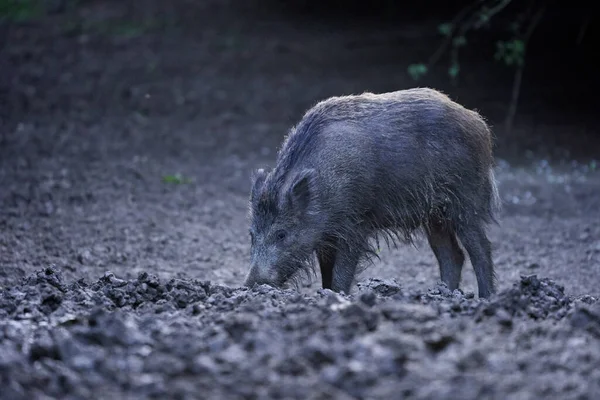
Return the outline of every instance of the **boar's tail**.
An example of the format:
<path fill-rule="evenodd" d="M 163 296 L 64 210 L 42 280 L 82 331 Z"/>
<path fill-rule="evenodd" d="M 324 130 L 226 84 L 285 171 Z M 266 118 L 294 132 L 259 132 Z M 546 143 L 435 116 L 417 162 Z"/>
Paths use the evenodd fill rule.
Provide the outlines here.
<path fill-rule="evenodd" d="M 494 171 L 492 166 L 489 170 L 489 176 L 488 176 L 490 188 L 489 211 L 489 216 L 492 222 L 498 223 L 497 215 L 501 211 L 502 207 L 502 200 L 500 196 Z"/>

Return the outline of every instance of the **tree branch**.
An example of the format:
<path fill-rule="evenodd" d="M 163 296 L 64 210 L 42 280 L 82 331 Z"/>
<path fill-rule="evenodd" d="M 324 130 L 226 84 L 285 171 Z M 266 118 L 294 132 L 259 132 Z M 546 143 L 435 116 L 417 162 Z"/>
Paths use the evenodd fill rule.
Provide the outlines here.
<path fill-rule="evenodd" d="M 481 20 L 477 23 L 475 23 L 473 27 L 478 30 L 482 25 L 509 5 L 512 1 L 513 0 L 501 0 L 500 3 L 490 9 L 487 14 L 487 21 Z"/>
<path fill-rule="evenodd" d="M 478 21 L 474 21 L 474 16 L 493 0 L 476 0 L 457 13 L 451 23 L 451 30 L 442 43 L 430 58 L 427 64 L 429 70 L 441 57 L 447 50 L 454 38 L 464 36 L 470 29 L 478 29 L 486 22 L 505 8 L 513 1 L 511 0 L 502 0 L 494 6 L 490 8 L 486 14 L 487 18 L 485 21 L 481 19 Z M 454 60 L 457 58 L 458 49 L 454 46 L 451 56 Z M 466 21 L 460 22 L 466 19 Z"/>
<path fill-rule="evenodd" d="M 523 60 L 523 63 L 519 64 L 515 73 L 512 90 L 511 99 L 505 121 L 505 132 L 508 133 L 512 130 L 514 120 L 520 95 L 520 90 L 522 81 L 522 77 L 525 63 Z M 535 14 L 527 30 L 522 39 L 524 43 L 525 49 L 524 58 L 529 40 L 535 29 L 538 25 L 545 11 L 545 7 L 541 7 Z"/>
<path fill-rule="evenodd" d="M 457 24 L 462 20 L 473 10 L 480 4 L 477 4 L 486 1 L 484 0 L 479 0 L 474 2 L 467 6 L 457 13 L 451 23 L 452 29 L 442 43 L 430 58 L 428 63 L 428 67 L 430 67 L 437 63 L 448 47 L 454 38 Z"/>

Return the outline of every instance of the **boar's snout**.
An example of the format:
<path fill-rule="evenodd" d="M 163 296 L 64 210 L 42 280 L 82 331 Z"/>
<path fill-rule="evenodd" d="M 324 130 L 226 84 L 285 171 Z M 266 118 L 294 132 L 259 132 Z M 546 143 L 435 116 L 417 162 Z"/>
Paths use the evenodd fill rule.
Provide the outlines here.
<path fill-rule="evenodd" d="M 265 276 L 260 271 L 265 270 L 255 265 L 252 265 L 246 277 L 244 282 L 244 286 L 251 288 L 255 286 L 263 284 L 267 284 L 272 286 L 276 286 L 274 281 Z"/>

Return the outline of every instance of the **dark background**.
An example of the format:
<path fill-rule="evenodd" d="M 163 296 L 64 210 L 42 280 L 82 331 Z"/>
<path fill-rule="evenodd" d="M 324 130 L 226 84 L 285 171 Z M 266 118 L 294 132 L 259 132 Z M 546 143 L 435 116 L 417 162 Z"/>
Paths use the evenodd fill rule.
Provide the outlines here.
<path fill-rule="evenodd" d="M 363 91 L 388 91 L 417 85 L 432 86 L 447 92 L 466 105 L 480 109 L 494 124 L 502 124 L 509 103 L 514 70 L 494 60 L 495 41 L 512 38 L 505 28 L 530 4 L 535 9 L 545 7 L 545 13 L 529 43 L 514 136 L 498 133 L 498 151 L 508 157 L 519 157 L 525 147 L 551 153 L 556 152 L 555 146 L 567 147 L 579 156 L 593 157 L 592 137 L 597 130 L 594 125 L 598 101 L 595 94 L 598 89 L 597 64 L 594 59 L 598 41 L 596 17 L 588 2 L 514 1 L 492 19 L 488 27 L 467 33 L 468 45 L 460 52 L 461 74 L 458 85 L 452 85 L 446 72 L 449 65 L 449 51 L 437 64 L 429 75 L 417 82 L 410 79 L 406 69 L 409 64 L 426 61 L 444 39 L 437 31 L 437 25 L 450 20 L 471 1 L 346 1 L 254 0 L 230 3 L 209 1 L 139 2 L 66 0 L 20 2 L 4 0 L 4 16 L 0 36 L 2 49 L 1 114 L 5 130 L 11 130 L 22 116 L 53 107 L 67 113 L 72 111 L 75 98 L 72 93 L 46 105 L 43 99 L 59 97 L 64 88 L 56 87 L 53 67 L 64 72 L 71 66 L 61 65 L 65 57 L 78 64 L 89 62 L 81 52 L 81 38 L 87 42 L 85 48 L 110 52 L 107 46 L 128 47 L 129 51 L 142 53 L 152 47 L 160 54 L 159 42 L 180 37 L 180 52 L 185 53 L 188 45 L 205 43 L 204 57 L 218 56 L 220 47 L 234 36 L 238 36 L 237 53 L 243 53 L 243 37 L 257 35 L 256 47 L 272 45 L 273 51 L 246 57 L 235 67 L 250 70 L 262 64 L 283 73 L 305 66 L 313 69 L 310 76 L 317 81 L 328 74 L 349 72 L 348 84 L 325 92 L 320 96 Z M 192 70 L 201 64 L 182 57 L 178 71 L 153 71 L 175 79 L 186 66 Z M 302 40 L 316 40 L 318 36 L 334 38 L 329 49 L 314 49 Z M 377 69 L 388 75 L 380 78 L 375 82 L 362 77 L 378 74 Z M 37 40 L 37 54 L 28 53 L 26 46 Z M 540 133 L 537 124 L 550 124 L 553 128 Z M 54 65 L 45 65 L 38 56 L 52 58 Z M 79 76 L 67 85 L 85 85 Z M 234 104 L 222 104 L 220 111 L 235 109 Z M 178 56 L 174 47 L 169 56 L 174 64 Z M 584 24 L 586 33 L 578 44 L 577 39 Z M 318 99 L 314 96 L 300 107 L 305 108 Z M 106 58 L 103 63 L 120 63 L 120 59 Z M 13 15 L 24 16 L 24 22 L 14 22 Z M 300 109 L 294 109 L 290 123 L 298 116 Z M 239 93 L 235 97 L 244 96 L 244 87 L 238 86 Z M 576 124 L 584 129 L 570 129 L 566 125 Z M 295 92 L 289 91 L 289 97 L 299 97 Z M 99 63 L 97 69 L 111 69 Z M 41 10 L 33 7 L 38 3 L 42 4 Z M 35 71 L 27 71 L 33 62 Z M 335 57 L 342 52 L 347 58 Z M 499 2 L 487 2 L 491 7 Z"/>

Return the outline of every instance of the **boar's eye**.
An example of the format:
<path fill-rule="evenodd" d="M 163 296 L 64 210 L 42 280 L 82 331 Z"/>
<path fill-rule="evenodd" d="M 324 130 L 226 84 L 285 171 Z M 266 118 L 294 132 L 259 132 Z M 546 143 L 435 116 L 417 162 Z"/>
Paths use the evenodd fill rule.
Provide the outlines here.
<path fill-rule="evenodd" d="M 275 236 L 278 241 L 281 241 L 285 239 L 286 235 L 286 231 L 282 230 L 280 230 L 276 232 Z"/>
<path fill-rule="evenodd" d="M 255 238 L 253 232 L 251 231 L 250 230 L 249 234 L 252 246 L 253 245 L 254 245 Z"/>

